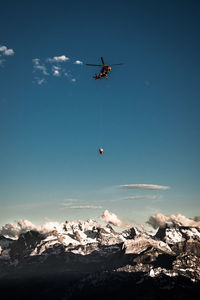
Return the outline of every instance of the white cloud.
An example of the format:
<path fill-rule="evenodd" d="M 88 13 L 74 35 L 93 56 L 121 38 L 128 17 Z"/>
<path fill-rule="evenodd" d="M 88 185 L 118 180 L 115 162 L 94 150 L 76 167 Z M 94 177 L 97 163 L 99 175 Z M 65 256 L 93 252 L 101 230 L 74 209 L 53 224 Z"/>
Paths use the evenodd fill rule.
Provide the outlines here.
<path fill-rule="evenodd" d="M 7 56 L 11 56 L 14 55 L 14 51 L 13 49 L 9 49 L 5 46 L 0 46 L 0 57 L 5 56 L 3 57 Z M 4 59 L 0 59 L 0 66 L 4 65 L 3 64 L 6 60 Z"/>
<path fill-rule="evenodd" d="M 40 59 L 38 58 L 34 58 L 36 59 L 32 59 L 32 60 L 35 65 L 39 65 L 40 63 Z"/>
<path fill-rule="evenodd" d="M 61 68 L 57 66 L 53 66 L 52 68 L 53 76 L 60 76 L 61 74 Z"/>
<path fill-rule="evenodd" d="M 60 72 L 58 70 L 54 70 L 53 72 L 53 76 L 60 76 Z"/>
<path fill-rule="evenodd" d="M 0 52 L 4 52 L 8 49 L 7 48 L 6 46 L 0 46 Z"/>
<path fill-rule="evenodd" d="M 58 70 L 54 70 L 53 75 L 56 76 L 60 76 L 60 72 Z"/>
<path fill-rule="evenodd" d="M 183 226 L 185 226 L 200 227 L 200 221 L 198 221 L 198 217 L 193 219 L 190 219 L 180 214 L 175 214 L 163 215 L 162 213 L 158 213 L 154 216 L 151 216 L 147 222 L 147 224 L 151 225 L 154 228 L 163 227 L 167 224 Z"/>
<path fill-rule="evenodd" d="M 2 52 L 2 54 L 6 56 L 10 56 L 14 55 L 14 50 L 13 49 L 9 49 L 5 46 L 0 46 L 0 52 Z"/>
<path fill-rule="evenodd" d="M 64 55 L 60 55 L 62 56 L 55 56 L 52 58 L 48 58 L 47 61 L 49 62 L 53 62 L 51 63 L 56 62 L 64 62 L 69 60 L 69 58 Z"/>
<path fill-rule="evenodd" d="M 83 65 L 83 62 L 79 60 L 77 60 L 73 63 L 79 65 Z"/>
<path fill-rule="evenodd" d="M 71 79 L 72 82 L 76 82 L 76 79 L 74 78 Z"/>
<path fill-rule="evenodd" d="M 122 222 L 114 213 L 110 212 L 107 210 L 105 210 L 103 214 L 103 215 L 99 218 L 103 221 L 107 223 L 109 223 L 115 226 L 120 227 L 122 226 Z"/>
<path fill-rule="evenodd" d="M 4 55 L 9 56 L 15 55 L 14 54 L 14 50 L 12 49 L 6 49 L 4 53 Z"/>
<path fill-rule="evenodd" d="M 126 184 L 124 185 L 120 185 L 120 188 L 131 189 L 138 189 L 153 190 L 166 190 L 171 188 L 168 186 L 159 185 L 149 184 Z"/>

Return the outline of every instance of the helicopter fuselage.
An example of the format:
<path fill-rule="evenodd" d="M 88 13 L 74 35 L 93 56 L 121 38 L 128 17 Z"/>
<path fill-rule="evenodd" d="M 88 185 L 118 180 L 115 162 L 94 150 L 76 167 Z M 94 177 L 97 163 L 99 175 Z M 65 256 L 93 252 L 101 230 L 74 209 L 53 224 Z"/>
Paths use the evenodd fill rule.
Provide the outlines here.
<path fill-rule="evenodd" d="M 99 79 L 103 79 L 105 76 L 107 78 L 108 75 L 111 70 L 111 67 L 107 65 L 103 65 L 103 66 L 99 74 L 94 76 L 94 77 L 96 80 Z"/>

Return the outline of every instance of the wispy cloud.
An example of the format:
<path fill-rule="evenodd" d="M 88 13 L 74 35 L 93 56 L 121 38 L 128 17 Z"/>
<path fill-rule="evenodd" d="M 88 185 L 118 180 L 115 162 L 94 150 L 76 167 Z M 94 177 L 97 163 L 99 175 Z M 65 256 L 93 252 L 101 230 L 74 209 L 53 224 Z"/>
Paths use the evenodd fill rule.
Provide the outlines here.
<path fill-rule="evenodd" d="M 102 206 L 88 205 L 75 205 L 73 206 L 69 206 L 70 209 L 102 209 L 103 207 Z"/>
<path fill-rule="evenodd" d="M 67 71 L 69 72 L 65 72 L 64 75 L 72 82 L 76 82 L 76 79 L 71 72 L 72 71 Z"/>
<path fill-rule="evenodd" d="M 36 69 L 41 71 L 43 75 L 49 75 L 49 73 L 47 71 L 46 67 L 43 65 L 36 65 L 35 68 Z"/>
<path fill-rule="evenodd" d="M 138 200 L 147 199 L 154 200 L 162 197 L 159 195 L 138 195 L 136 196 L 131 196 L 122 198 L 119 200 Z"/>
<path fill-rule="evenodd" d="M 100 209 L 104 208 L 100 205 L 95 205 L 87 204 L 89 203 L 83 200 L 72 198 L 67 198 L 61 203 L 61 207 L 67 209 Z"/>
<path fill-rule="evenodd" d="M 44 75 L 46 76 L 50 74 L 47 72 L 47 69 L 45 65 L 43 63 L 42 65 L 39 58 L 34 58 L 36 59 L 32 59 L 33 65 L 34 70 L 33 71 L 34 73 L 38 71 Z"/>
<path fill-rule="evenodd" d="M 39 84 L 37 85 L 42 85 L 46 82 L 45 78 L 41 78 L 35 77 L 35 81 Z"/>
<path fill-rule="evenodd" d="M 159 185 L 151 184 L 126 184 L 124 185 L 120 185 L 120 188 L 129 189 L 138 189 L 153 190 L 167 190 L 171 188 L 168 186 Z"/>

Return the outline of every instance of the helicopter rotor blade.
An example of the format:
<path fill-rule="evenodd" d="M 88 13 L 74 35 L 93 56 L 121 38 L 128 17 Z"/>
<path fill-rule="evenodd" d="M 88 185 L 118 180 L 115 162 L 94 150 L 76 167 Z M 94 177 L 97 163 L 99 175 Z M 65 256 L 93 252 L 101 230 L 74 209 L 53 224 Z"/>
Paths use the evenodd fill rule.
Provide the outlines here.
<path fill-rule="evenodd" d="M 102 64 L 105 65 L 103 57 L 101 57 Z"/>
<path fill-rule="evenodd" d="M 123 65 L 123 63 L 118 63 L 120 64 L 112 64 L 109 66 L 121 65 Z"/>
<path fill-rule="evenodd" d="M 99 65 L 95 64 L 85 64 L 88 66 L 101 66 L 102 68 L 102 65 L 97 64 Z"/>

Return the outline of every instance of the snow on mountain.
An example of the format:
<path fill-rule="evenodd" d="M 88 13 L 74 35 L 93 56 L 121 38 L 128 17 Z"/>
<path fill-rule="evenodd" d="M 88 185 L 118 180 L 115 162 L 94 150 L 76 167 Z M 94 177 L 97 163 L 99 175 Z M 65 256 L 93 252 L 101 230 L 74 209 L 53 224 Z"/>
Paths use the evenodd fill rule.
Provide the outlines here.
<path fill-rule="evenodd" d="M 164 299 L 190 299 L 191 291 L 200 289 L 200 228 L 196 226 L 187 226 L 173 222 L 167 222 L 158 228 L 156 233 L 151 233 L 139 228 L 133 227 L 122 231 L 116 230 L 109 224 L 102 226 L 94 220 L 57 222 L 48 222 L 38 227 L 28 221 L 21 220 L 13 224 L 6 224 L 0 231 L 0 289 L 6 293 L 6 299 L 26 299 L 27 295 L 31 300 L 40 299 L 56 299 L 61 300 L 84 299 L 104 299 L 105 290 L 110 290 L 113 295 L 113 287 L 120 289 L 116 293 L 118 299 L 122 299 L 126 293 L 128 298 L 133 290 L 136 295 L 136 299 L 163 299 L 164 291 L 166 292 Z M 179 221 L 185 219 L 179 216 Z M 189 294 L 189 298 L 184 296 Z"/>
<path fill-rule="evenodd" d="M 170 245 L 180 243 L 186 240 L 192 239 L 200 241 L 200 232 L 199 228 L 179 226 L 170 226 L 160 227 L 154 237 L 153 236 L 136 228 L 132 228 L 117 233 L 108 223 L 105 227 L 100 225 L 94 220 L 80 221 L 67 221 L 62 223 L 54 222 L 48 222 L 38 228 L 30 222 L 21 220 L 17 222 L 16 226 L 8 224 L 0 231 L 8 236 L 9 231 L 11 232 L 10 236 L 16 238 L 17 232 L 20 236 L 16 239 L 14 244 L 12 239 L 1 236 L 0 241 L 1 253 L 10 246 L 11 254 L 15 256 L 18 252 L 21 256 L 31 255 L 30 256 L 46 254 L 47 249 L 53 253 L 53 249 L 55 245 L 62 246 L 65 252 L 69 252 L 85 254 L 81 247 L 86 250 L 83 246 L 94 244 L 97 250 L 98 245 L 105 245 L 109 246 L 121 243 L 124 243 L 125 253 L 135 253 L 139 254 L 150 246 L 168 253 L 174 252 L 170 249 Z M 94 251 L 94 247 L 90 247 L 91 251 Z M 78 246 L 80 250 L 76 250 Z M 86 252 L 88 253 L 88 248 Z"/>
<path fill-rule="evenodd" d="M 16 225 L 10 224 L 5 225 L 1 230 L 0 243 L 0 270 L 1 264 L 9 266 L 19 266 L 29 261 L 34 262 L 41 263 L 50 257 L 63 260 L 63 267 L 65 264 L 65 256 L 69 262 L 71 258 L 73 262 L 80 261 L 80 256 L 85 258 L 87 262 L 93 261 L 97 265 L 104 258 L 105 262 L 104 268 L 110 264 L 113 266 L 117 264 L 122 265 L 117 271 L 130 272 L 142 272 L 147 274 L 151 277 L 161 276 L 158 274 L 164 274 L 167 276 L 175 276 L 182 275 L 194 280 L 200 280 L 200 227 L 180 226 L 176 224 L 167 224 L 159 228 L 154 235 L 134 227 L 128 229 L 120 232 L 114 230 L 110 224 L 103 226 L 99 224 L 94 220 L 80 221 L 67 221 L 62 223 L 54 222 L 48 222 L 41 226 L 37 227 L 30 222 L 20 220 Z"/>
<path fill-rule="evenodd" d="M 6 231 L 4 226 L 3 231 L 8 237 L 9 230 L 11 229 L 10 235 L 16 238 L 17 234 L 20 236 L 15 241 L 14 245 L 11 247 L 10 258 L 16 258 L 16 256 L 24 257 L 28 256 L 43 255 L 49 253 L 57 253 L 59 244 L 62 248 L 65 253 L 66 252 L 78 253 L 83 255 L 87 254 L 91 251 L 94 251 L 94 247 L 82 247 L 91 244 L 96 245 L 96 251 L 99 244 L 104 245 L 112 245 L 125 241 L 125 236 L 114 231 L 112 227 L 108 224 L 105 226 L 100 226 L 97 222 L 93 220 L 82 221 L 67 221 L 62 223 L 52 222 L 46 223 L 40 227 L 28 226 L 27 231 L 25 227 L 19 229 L 19 221 L 16 226 L 10 226 L 6 225 Z M 2 242 L 2 247 L 6 249 L 8 247 L 8 243 Z M 29 228 L 33 228 L 36 230 L 29 230 Z M 9 240 L 2 236 L 2 240 L 4 239 Z"/>
<path fill-rule="evenodd" d="M 173 253 L 173 252 L 166 242 L 165 244 L 163 241 L 157 241 L 152 238 L 148 238 L 144 236 L 139 236 L 132 240 L 127 240 L 124 242 L 125 250 L 126 248 L 125 253 L 139 254 L 147 249 L 147 248 L 152 247 L 156 249 L 158 249 L 166 253 L 174 254 Z"/>
<path fill-rule="evenodd" d="M 156 238 L 165 242 L 169 244 L 173 244 L 185 241 L 185 240 L 189 240 L 190 238 L 200 241 L 200 229 L 199 227 L 179 226 L 166 225 L 165 227 L 160 227 L 157 232 L 155 236 L 155 238 Z"/>

